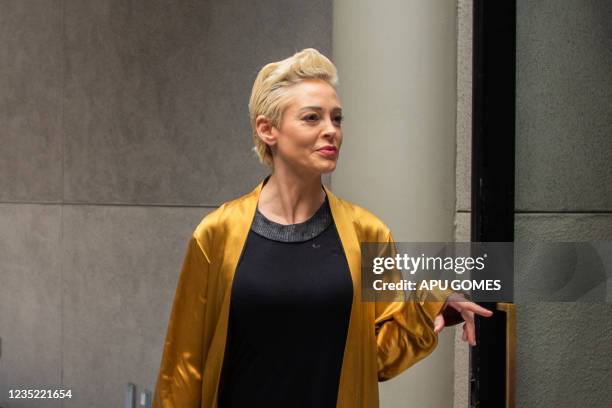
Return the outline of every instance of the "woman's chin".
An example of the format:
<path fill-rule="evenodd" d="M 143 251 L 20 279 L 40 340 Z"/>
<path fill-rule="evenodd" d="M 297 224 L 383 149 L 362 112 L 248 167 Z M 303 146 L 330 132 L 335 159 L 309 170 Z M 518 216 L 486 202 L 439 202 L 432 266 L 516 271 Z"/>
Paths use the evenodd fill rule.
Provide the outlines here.
<path fill-rule="evenodd" d="M 330 165 L 325 166 L 320 170 L 321 174 L 326 174 L 330 173 L 334 171 L 336 167 L 336 163 L 335 162 L 332 164 L 328 164 Z"/>

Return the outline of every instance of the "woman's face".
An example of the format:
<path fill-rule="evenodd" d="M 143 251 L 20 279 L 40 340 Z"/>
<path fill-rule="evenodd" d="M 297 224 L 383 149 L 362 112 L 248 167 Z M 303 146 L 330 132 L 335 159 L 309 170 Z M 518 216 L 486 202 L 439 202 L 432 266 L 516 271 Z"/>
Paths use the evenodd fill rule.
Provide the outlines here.
<path fill-rule="evenodd" d="M 279 166 L 288 166 L 294 171 L 304 174 L 318 175 L 330 172 L 335 169 L 342 140 L 342 109 L 337 95 L 333 87 L 323 80 L 304 80 L 290 87 L 288 91 L 290 95 L 289 103 L 284 111 L 279 128 L 273 128 L 272 133 L 276 142 L 272 149 L 275 169 Z"/>

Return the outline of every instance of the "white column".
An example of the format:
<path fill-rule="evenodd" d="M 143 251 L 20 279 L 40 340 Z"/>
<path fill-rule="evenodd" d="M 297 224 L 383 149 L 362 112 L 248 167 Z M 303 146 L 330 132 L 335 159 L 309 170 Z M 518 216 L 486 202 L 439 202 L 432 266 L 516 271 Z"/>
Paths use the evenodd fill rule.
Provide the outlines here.
<path fill-rule="evenodd" d="M 333 60 L 338 67 L 340 81 L 339 92 L 344 111 L 344 141 L 337 170 L 332 174 L 332 188 L 339 196 L 363 206 L 379 216 L 392 230 L 396 241 L 435 242 L 453 241 L 455 201 L 456 103 L 456 2 L 448 0 L 334 0 L 333 41 Z M 442 333 L 438 347 L 433 354 L 395 379 L 381 384 L 381 407 L 445 408 L 453 406 L 453 329 L 448 329 Z"/>

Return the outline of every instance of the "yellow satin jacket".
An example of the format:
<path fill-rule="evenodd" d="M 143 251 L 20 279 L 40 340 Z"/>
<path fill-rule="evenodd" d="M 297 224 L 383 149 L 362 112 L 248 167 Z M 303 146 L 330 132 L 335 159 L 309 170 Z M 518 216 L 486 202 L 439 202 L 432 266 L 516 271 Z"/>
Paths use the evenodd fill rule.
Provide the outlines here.
<path fill-rule="evenodd" d="M 153 408 L 216 408 L 219 384 L 227 336 L 232 280 L 253 219 L 264 180 L 252 192 L 224 204 L 203 218 L 191 237 L 180 275 L 174 299 L 153 401 Z M 360 242 L 393 242 L 390 231 L 383 222 L 367 210 L 336 197 L 324 186 L 332 214 L 348 263 L 353 283 L 353 298 L 349 324 L 341 371 L 337 401 L 337 408 L 378 408 L 378 382 L 392 378 L 428 355 L 437 346 L 437 336 L 433 330 L 433 320 L 442 310 L 446 295 L 441 294 L 432 301 L 382 302 L 361 302 L 361 264 Z"/>

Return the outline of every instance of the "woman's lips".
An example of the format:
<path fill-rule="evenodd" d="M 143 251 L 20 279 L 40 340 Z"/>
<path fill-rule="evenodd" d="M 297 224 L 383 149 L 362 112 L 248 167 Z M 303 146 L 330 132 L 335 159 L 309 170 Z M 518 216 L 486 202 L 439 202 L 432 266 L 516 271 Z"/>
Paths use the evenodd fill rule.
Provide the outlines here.
<path fill-rule="evenodd" d="M 334 147 L 325 147 L 320 149 L 317 151 L 323 155 L 323 156 L 328 157 L 335 157 L 337 154 L 337 149 Z"/>

